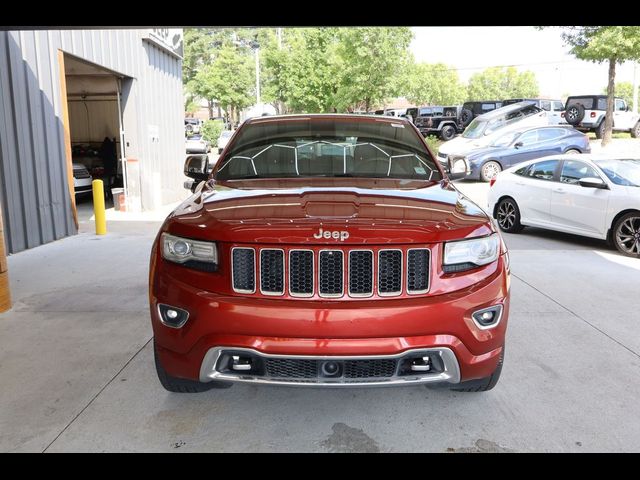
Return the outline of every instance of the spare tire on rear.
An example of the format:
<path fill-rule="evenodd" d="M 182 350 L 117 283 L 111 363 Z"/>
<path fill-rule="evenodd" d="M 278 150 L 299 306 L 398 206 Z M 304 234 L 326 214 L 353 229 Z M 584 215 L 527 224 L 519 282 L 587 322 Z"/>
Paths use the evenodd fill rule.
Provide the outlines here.
<path fill-rule="evenodd" d="M 464 128 L 468 126 L 471 122 L 473 118 L 473 112 L 469 109 L 462 109 L 461 113 L 460 114 L 459 121 L 462 127 Z"/>
<path fill-rule="evenodd" d="M 571 125 L 576 125 L 580 123 L 583 119 L 585 115 L 585 109 L 583 105 L 579 103 L 575 103 L 568 107 L 565 112 L 565 118 L 567 122 Z"/>

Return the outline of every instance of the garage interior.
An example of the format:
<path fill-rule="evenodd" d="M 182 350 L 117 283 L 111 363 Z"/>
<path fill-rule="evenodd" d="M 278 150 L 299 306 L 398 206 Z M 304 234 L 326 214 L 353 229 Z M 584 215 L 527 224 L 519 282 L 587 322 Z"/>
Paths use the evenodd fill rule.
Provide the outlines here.
<path fill-rule="evenodd" d="M 71 147 L 77 210 L 79 221 L 88 220 L 93 213 L 93 201 L 92 190 L 86 186 L 88 182 L 87 173 L 94 179 L 102 179 L 104 184 L 106 208 L 119 207 L 119 203 L 113 201 L 112 189 L 124 189 L 122 170 L 122 141 L 123 137 L 121 93 L 123 76 L 65 53 L 65 71 Z M 116 194 L 116 200 L 123 198 Z"/>

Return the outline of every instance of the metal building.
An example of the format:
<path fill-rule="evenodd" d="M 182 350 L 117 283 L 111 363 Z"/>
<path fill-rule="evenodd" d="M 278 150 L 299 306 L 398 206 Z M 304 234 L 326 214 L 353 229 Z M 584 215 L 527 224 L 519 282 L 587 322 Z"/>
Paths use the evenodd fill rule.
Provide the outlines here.
<path fill-rule="evenodd" d="M 128 208 L 147 210 L 185 198 L 180 173 L 184 150 L 182 67 L 182 29 L 113 29 L 108 30 L 52 30 L 0 32 L 0 194 L 7 251 L 13 253 L 77 233 L 72 156 L 74 144 L 84 142 L 98 142 L 105 137 L 113 138 L 117 145 L 118 171 L 123 172 Z"/>

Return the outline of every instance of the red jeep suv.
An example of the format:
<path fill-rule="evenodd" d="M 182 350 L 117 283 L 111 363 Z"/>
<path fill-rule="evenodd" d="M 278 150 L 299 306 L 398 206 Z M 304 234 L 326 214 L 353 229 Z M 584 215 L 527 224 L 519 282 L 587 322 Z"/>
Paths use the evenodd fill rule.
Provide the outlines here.
<path fill-rule="evenodd" d="M 506 248 L 496 228 L 485 212 L 454 188 L 429 150 L 418 130 L 408 120 L 356 115 L 294 115 L 251 119 L 238 129 L 210 173 L 206 156 L 188 157 L 184 173 L 200 182 L 193 195 L 168 216 L 156 238 L 151 254 L 149 295 L 157 374 L 163 386 L 171 392 L 196 392 L 229 386 L 234 382 L 305 386 L 356 386 L 444 384 L 461 391 L 491 390 L 500 376 L 509 308 L 509 262 Z"/>

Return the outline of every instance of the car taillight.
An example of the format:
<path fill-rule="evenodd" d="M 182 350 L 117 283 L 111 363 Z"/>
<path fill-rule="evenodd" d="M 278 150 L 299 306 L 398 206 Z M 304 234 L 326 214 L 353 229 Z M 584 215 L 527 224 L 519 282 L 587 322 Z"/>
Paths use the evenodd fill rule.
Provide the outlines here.
<path fill-rule="evenodd" d="M 494 178 L 490 179 L 490 181 L 489 186 L 492 187 L 495 183 L 497 179 L 496 178 L 495 176 Z"/>
<path fill-rule="evenodd" d="M 593 118 L 597 117 L 596 116 L 596 112 L 591 111 L 593 112 L 590 113 L 590 117 Z"/>
<path fill-rule="evenodd" d="M 561 112 L 560 116 L 561 116 L 563 119 L 565 115 L 564 112 Z"/>

